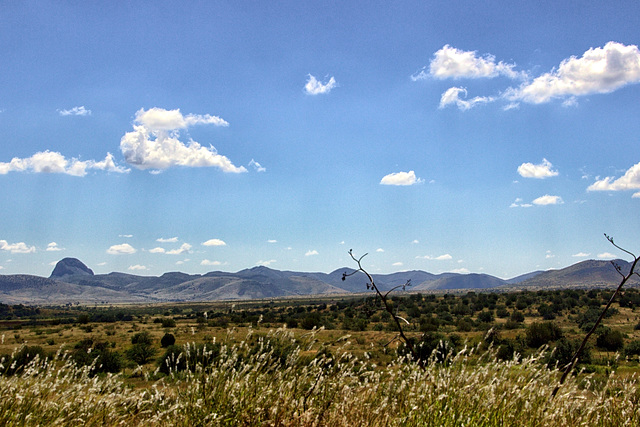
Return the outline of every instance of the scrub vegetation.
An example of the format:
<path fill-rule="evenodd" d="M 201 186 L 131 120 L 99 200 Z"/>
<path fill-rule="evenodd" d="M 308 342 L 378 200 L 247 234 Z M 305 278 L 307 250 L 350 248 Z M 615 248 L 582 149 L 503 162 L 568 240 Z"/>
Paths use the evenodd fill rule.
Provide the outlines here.
<path fill-rule="evenodd" d="M 640 309 L 640 291 L 630 287 L 619 295 L 584 350 L 575 369 L 552 400 L 551 394 L 587 331 L 591 330 L 615 290 L 605 289 L 493 293 L 467 292 L 455 294 L 398 293 L 387 300 L 395 315 L 411 320 L 403 332 L 414 342 L 419 362 L 397 336 L 397 324 L 374 296 L 361 297 L 139 306 L 95 306 L 35 307 L 0 305 L 1 344 L 0 425 L 118 425 L 365 425 L 637 425 L 640 421 Z"/>

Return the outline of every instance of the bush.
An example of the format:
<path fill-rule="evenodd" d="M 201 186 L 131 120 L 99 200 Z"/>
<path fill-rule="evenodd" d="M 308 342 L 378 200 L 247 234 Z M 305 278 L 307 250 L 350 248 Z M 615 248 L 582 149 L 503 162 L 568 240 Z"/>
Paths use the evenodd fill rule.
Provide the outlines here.
<path fill-rule="evenodd" d="M 556 366 L 560 369 L 564 369 L 571 361 L 575 353 L 578 349 L 580 345 L 580 341 L 571 341 L 565 338 L 562 338 L 557 341 L 555 349 L 550 353 L 547 359 L 547 366 L 552 369 Z M 586 346 L 583 350 L 578 361 L 579 364 L 589 364 L 592 362 L 591 351 L 590 347 Z"/>
<path fill-rule="evenodd" d="M 596 345 L 600 348 L 609 351 L 617 351 L 623 348 L 624 344 L 624 336 L 621 331 L 617 330 L 613 330 L 609 328 L 603 328 L 597 333 Z"/>
<path fill-rule="evenodd" d="M 161 346 L 164 348 L 174 345 L 176 340 L 174 335 L 170 333 L 166 333 L 161 339 Z"/>
<path fill-rule="evenodd" d="M 437 332 L 425 332 L 420 339 L 421 340 L 410 339 L 416 352 L 417 356 L 420 361 L 426 361 L 432 358 L 436 362 L 441 363 L 445 361 L 449 353 L 455 350 L 454 345 L 445 335 Z M 403 345 L 398 348 L 399 355 L 408 355 L 409 351 L 406 345 Z"/>
<path fill-rule="evenodd" d="M 135 334 L 131 340 L 133 346 L 126 350 L 125 355 L 128 359 L 140 365 L 144 365 L 150 361 L 155 357 L 157 350 L 152 345 L 152 339 L 150 334 L 146 331 Z"/>
<path fill-rule="evenodd" d="M 163 318 L 161 322 L 163 328 L 172 328 L 176 326 L 176 323 L 174 319 L 172 318 Z"/>
<path fill-rule="evenodd" d="M 77 343 L 71 353 L 71 358 L 80 366 L 86 366 L 94 364 L 91 374 L 111 372 L 109 373 L 118 373 L 122 368 L 122 359 L 120 353 L 109 350 L 109 343 L 105 341 L 97 342 L 90 338 L 87 338 Z"/>
<path fill-rule="evenodd" d="M 525 318 L 524 314 L 521 311 L 515 310 L 511 313 L 510 318 L 511 321 L 520 323 L 524 322 Z"/>
<path fill-rule="evenodd" d="M 640 356 L 640 340 L 635 340 L 628 343 L 624 350 L 624 352 L 627 357 L 636 356 Z"/>
<path fill-rule="evenodd" d="M 552 322 L 533 322 L 527 329 L 525 338 L 527 346 L 533 348 L 537 348 L 552 341 L 556 341 L 562 337 L 562 332 L 556 324 Z"/>
<path fill-rule="evenodd" d="M 494 317 L 491 311 L 486 310 L 482 310 L 478 315 L 478 321 L 485 323 L 490 323 L 494 321 Z"/>
<path fill-rule="evenodd" d="M 172 345 L 167 348 L 164 354 L 159 361 L 159 371 L 165 374 L 169 374 L 175 372 L 189 371 L 194 372 L 197 366 L 206 367 L 211 365 L 220 356 L 220 344 L 188 344 L 181 346 Z"/>
<path fill-rule="evenodd" d="M 43 360 L 50 356 L 41 346 L 23 346 L 12 356 L 5 356 L 6 361 L 4 364 L 4 369 L 2 368 L 2 364 L 0 364 L 0 372 L 6 375 L 13 375 L 22 372 L 27 365 L 37 358 Z"/>

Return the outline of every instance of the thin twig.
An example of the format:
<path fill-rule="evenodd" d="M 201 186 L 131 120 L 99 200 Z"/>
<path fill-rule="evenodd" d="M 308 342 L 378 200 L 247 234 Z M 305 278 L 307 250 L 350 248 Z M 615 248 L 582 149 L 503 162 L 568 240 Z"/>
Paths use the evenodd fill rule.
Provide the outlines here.
<path fill-rule="evenodd" d="M 388 296 L 391 291 L 401 287 L 405 288 L 405 287 L 410 285 L 409 281 L 403 285 L 397 286 L 391 290 L 383 294 L 375 283 L 372 276 L 362 267 L 361 260 L 367 255 L 366 253 L 359 258 L 356 258 L 353 254 L 352 250 L 349 250 L 349 254 L 353 260 L 357 263 L 358 269 L 350 273 L 343 273 L 343 280 L 350 276 L 355 274 L 360 271 L 365 274 L 368 280 L 367 289 L 372 288 L 381 300 L 386 310 L 391 316 L 395 323 L 399 335 L 402 339 L 409 350 L 414 360 L 420 362 L 418 355 L 414 347 L 412 342 L 405 334 L 400 320 L 409 323 L 407 320 L 395 314 L 391 305 L 388 300 Z"/>
<path fill-rule="evenodd" d="M 640 259 L 630 252 L 614 243 L 613 238 L 605 234 L 605 236 L 612 245 L 618 249 L 628 254 L 634 258 L 629 272 L 625 275 L 621 270 L 620 266 L 613 261 L 610 261 L 616 270 L 622 277 L 621 281 L 614 293 L 596 321 L 594 325 L 584 338 L 580 346 L 574 355 L 570 363 L 566 367 L 560 380 L 558 386 L 557 384 L 552 393 L 551 398 L 555 397 L 557 393 L 569 374 L 573 369 L 586 345 L 588 340 L 598 327 L 612 303 L 621 290 L 623 286 L 633 275 L 638 273 L 634 271 Z"/>

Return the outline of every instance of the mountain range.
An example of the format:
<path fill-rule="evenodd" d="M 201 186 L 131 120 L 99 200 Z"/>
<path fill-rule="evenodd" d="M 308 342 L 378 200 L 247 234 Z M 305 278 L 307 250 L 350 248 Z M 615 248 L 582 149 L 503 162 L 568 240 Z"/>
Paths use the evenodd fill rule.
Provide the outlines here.
<path fill-rule="evenodd" d="M 50 277 L 26 275 L 0 275 L 0 303 L 11 304 L 123 303 L 144 303 L 178 301 L 243 300 L 303 296 L 362 293 L 367 292 L 366 277 L 361 272 L 343 279 L 343 273 L 354 273 L 353 268 L 342 268 L 329 273 L 311 273 L 275 270 L 262 266 L 242 270 L 235 273 L 215 271 L 204 274 L 189 274 L 178 272 L 169 272 L 159 276 L 141 276 L 116 272 L 105 274 L 96 274 L 77 258 L 65 258 L 57 263 Z M 434 274 L 418 270 L 372 275 L 375 283 L 383 292 L 411 281 L 408 290 L 430 292 L 462 290 L 484 290 L 505 291 L 509 290 L 572 287 L 603 287 L 617 285 L 620 280 L 620 275 L 609 261 L 587 260 L 559 270 L 536 271 L 507 280 L 484 274 L 466 274 L 450 273 Z M 622 260 L 615 260 L 624 273 L 630 268 L 630 263 Z M 636 276 L 629 284 L 640 284 Z"/>

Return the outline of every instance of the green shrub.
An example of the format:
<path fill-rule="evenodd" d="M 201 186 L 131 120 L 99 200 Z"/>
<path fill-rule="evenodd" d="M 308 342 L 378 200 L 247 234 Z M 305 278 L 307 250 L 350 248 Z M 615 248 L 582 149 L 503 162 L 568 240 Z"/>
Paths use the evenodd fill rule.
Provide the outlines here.
<path fill-rule="evenodd" d="M 537 348 L 552 341 L 555 341 L 562 337 L 562 331 L 554 322 L 533 322 L 527 329 L 525 337 L 527 346 L 533 348 Z"/>
<path fill-rule="evenodd" d="M 166 333 L 161 339 L 161 346 L 164 348 L 174 345 L 176 340 L 174 335 L 170 333 Z"/>
<path fill-rule="evenodd" d="M 187 344 L 183 346 L 172 345 L 167 348 L 164 354 L 158 361 L 159 367 L 159 371 L 165 374 L 169 374 L 172 372 L 195 371 L 197 366 L 204 368 L 210 365 L 219 358 L 221 348 L 220 344 L 206 344 L 201 343 L 197 344 Z"/>
<path fill-rule="evenodd" d="M 36 359 L 43 360 L 49 357 L 51 355 L 40 346 L 28 346 L 21 346 L 17 352 L 11 356 L 0 357 L 0 360 L 5 359 L 6 361 L 0 365 L 0 373 L 7 375 L 12 375 L 21 373 L 27 365 Z M 1 368 L 3 364 L 5 368 Z"/>
<path fill-rule="evenodd" d="M 617 351 L 623 348 L 624 344 L 624 336 L 621 331 L 605 327 L 600 330 L 597 335 L 596 342 L 597 347 L 609 351 Z"/>

